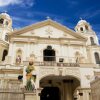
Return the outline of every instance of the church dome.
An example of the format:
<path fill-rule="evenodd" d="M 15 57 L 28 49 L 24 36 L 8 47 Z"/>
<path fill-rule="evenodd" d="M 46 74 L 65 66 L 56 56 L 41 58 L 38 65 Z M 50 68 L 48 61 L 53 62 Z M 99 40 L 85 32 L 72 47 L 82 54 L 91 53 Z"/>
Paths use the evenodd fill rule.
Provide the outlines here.
<path fill-rule="evenodd" d="M 87 21 L 86 20 L 82 20 L 82 19 L 76 24 L 80 25 L 79 24 L 87 23 Z"/>
<path fill-rule="evenodd" d="M 12 31 L 12 19 L 9 14 L 8 15 L 5 11 L 4 13 L 1 13 L 0 16 L 0 26 L 7 28 L 10 28 Z"/>
<path fill-rule="evenodd" d="M 12 18 L 6 13 L 2 13 L 1 12 L 0 17 L 10 19 Z"/>
<path fill-rule="evenodd" d="M 89 23 L 85 20 L 81 19 L 82 20 L 79 20 L 75 28 L 75 31 L 81 33 L 86 33 L 91 31 L 92 29 Z"/>

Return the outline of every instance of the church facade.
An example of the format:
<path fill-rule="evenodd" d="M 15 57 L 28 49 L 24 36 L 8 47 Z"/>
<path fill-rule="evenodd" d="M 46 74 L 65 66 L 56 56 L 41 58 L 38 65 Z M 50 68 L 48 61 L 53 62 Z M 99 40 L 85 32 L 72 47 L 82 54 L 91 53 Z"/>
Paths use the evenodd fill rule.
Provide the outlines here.
<path fill-rule="evenodd" d="M 12 87 L 16 88 L 21 87 L 21 85 L 25 86 L 26 82 L 25 77 L 25 72 L 24 68 L 26 68 L 27 67 L 30 60 L 34 63 L 35 70 L 32 74 L 36 76 L 35 86 L 36 84 L 36 89 L 38 88 L 42 88 L 41 93 L 36 97 L 40 96 L 40 100 L 50 100 L 48 99 L 57 100 L 92 100 L 91 95 L 91 93 L 90 82 L 95 79 L 95 78 L 100 72 L 100 47 L 96 33 L 93 30 L 91 26 L 88 22 L 84 20 L 80 20 L 75 27 L 75 31 L 72 30 L 65 26 L 50 19 L 25 27 L 19 30 L 13 30 L 12 25 L 12 21 L 11 17 L 7 14 L 5 13 L 1 13 L 0 16 L 0 86 L 6 88 L 12 88 Z M 21 80 L 22 78 L 22 81 L 18 81 Z"/>

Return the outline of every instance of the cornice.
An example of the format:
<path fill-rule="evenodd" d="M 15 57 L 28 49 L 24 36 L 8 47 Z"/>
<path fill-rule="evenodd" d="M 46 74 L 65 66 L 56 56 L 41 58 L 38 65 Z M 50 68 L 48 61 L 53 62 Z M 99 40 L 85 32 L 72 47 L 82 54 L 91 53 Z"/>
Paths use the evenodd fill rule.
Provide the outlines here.
<path fill-rule="evenodd" d="M 100 45 L 89 45 L 86 47 L 93 48 L 99 48 L 100 50 Z"/>
<path fill-rule="evenodd" d="M 25 37 L 24 35 L 24 39 L 21 35 L 21 37 L 19 36 L 16 37 L 11 39 L 10 42 L 14 41 L 12 42 L 17 43 L 35 43 L 39 44 L 37 43 L 42 44 L 58 44 L 63 45 L 64 44 L 77 45 L 85 45 L 86 43 L 86 41 L 82 41 L 79 39 L 63 38 L 52 38 L 38 37 Z"/>
<path fill-rule="evenodd" d="M 8 74 L 6 73 L 11 74 L 22 74 L 23 72 L 23 70 L 22 69 L 16 70 L 18 69 L 0 69 L 0 74 Z"/>
<path fill-rule="evenodd" d="M 2 40 L 0 40 L 0 45 L 1 45 L 8 48 L 9 47 L 9 43 L 6 42 Z"/>

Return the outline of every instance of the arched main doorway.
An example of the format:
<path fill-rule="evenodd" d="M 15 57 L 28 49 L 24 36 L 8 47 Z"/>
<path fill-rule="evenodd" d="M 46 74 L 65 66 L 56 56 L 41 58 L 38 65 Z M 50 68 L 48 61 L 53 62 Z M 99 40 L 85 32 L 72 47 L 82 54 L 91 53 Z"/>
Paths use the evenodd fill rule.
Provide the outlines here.
<path fill-rule="evenodd" d="M 42 90 L 40 99 L 43 100 L 60 100 L 60 96 L 59 98 L 60 94 L 60 92 L 58 87 L 44 87 L 44 89 Z"/>
<path fill-rule="evenodd" d="M 44 61 L 55 61 L 56 60 L 55 56 L 55 52 L 54 48 L 53 50 L 51 46 L 47 46 L 47 47 L 43 52 L 43 57 Z"/>
<path fill-rule="evenodd" d="M 80 86 L 80 82 L 77 78 L 70 76 L 46 76 L 48 77 L 44 77 L 44 78 L 40 80 L 40 87 L 44 89 L 41 91 L 40 100 L 73 100 L 77 97 L 74 98 L 74 93 L 76 89 L 76 88 Z"/>

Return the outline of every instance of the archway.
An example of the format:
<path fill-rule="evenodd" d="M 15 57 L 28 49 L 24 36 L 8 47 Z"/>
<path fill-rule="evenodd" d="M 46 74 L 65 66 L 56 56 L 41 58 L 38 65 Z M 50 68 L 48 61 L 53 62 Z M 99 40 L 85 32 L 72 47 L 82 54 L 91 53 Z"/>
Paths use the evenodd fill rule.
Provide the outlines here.
<path fill-rule="evenodd" d="M 95 59 L 96 64 L 100 64 L 100 60 L 99 53 L 97 52 L 94 53 Z"/>
<path fill-rule="evenodd" d="M 44 89 L 41 91 L 40 100 L 73 100 L 77 97 L 74 98 L 74 93 L 76 89 L 76 88 L 80 86 L 80 82 L 76 77 L 70 76 L 55 76 L 51 75 L 53 76 L 48 76 L 41 79 L 40 82 L 40 87 L 41 87 Z"/>
<path fill-rule="evenodd" d="M 51 46 L 47 46 L 47 47 L 43 52 L 43 57 L 44 61 L 55 61 L 56 60 L 55 55 L 55 50 L 53 50 Z"/>
<path fill-rule="evenodd" d="M 8 51 L 5 49 L 3 52 L 2 61 L 4 61 L 6 56 L 8 55 Z"/>
<path fill-rule="evenodd" d="M 59 93 L 60 95 L 59 88 L 57 87 L 44 87 L 43 91 L 42 89 L 40 100 L 60 100 Z"/>
<path fill-rule="evenodd" d="M 91 45 L 94 45 L 95 44 L 94 39 L 93 37 L 90 37 Z"/>

